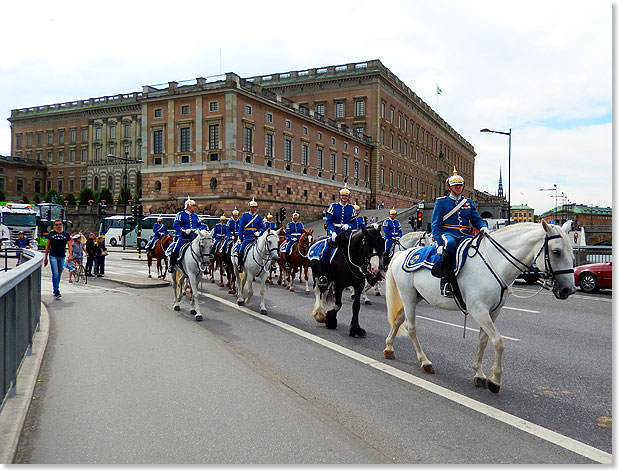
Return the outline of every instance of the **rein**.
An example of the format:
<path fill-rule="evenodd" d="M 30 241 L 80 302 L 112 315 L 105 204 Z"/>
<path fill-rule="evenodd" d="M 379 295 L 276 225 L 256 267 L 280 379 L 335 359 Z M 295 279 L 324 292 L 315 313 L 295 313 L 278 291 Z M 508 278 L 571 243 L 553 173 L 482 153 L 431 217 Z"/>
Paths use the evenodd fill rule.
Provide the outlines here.
<path fill-rule="evenodd" d="M 348 240 L 347 253 L 347 257 L 344 255 L 343 257 L 349 270 L 353 276 L 357 279 L 366 279 L 369 274 L 367 271 L 370 259 L 374 256 L 380 256 L 372 251 L 372 255 L 368 257 L 365 254 L 365 249 L 364 249 L 367 245 L 367 236 L 362 234 L 362 242 L 361 240 L 362 247 L 362 251 L 364 258 L 362 267 L 353 262 L 351 256 L 350 250 L 351 242 L 351 235 Z M 353 268 L 350 265 L 354 266 L 360 273 L 360 276 L 355 273 Z"/>
<path fill-rule="evenodd" d="M 268 234 L 266 237 L 265 243 L 267 246 L 267 251 L 260 250 L 259 243 L 259 237 L 256 243 L 255 248 L 252 252 L 252 257 L 256 264 L 260 267 L 260 271 L 258 273 L 255 277 L 259 277 L 264 270 L 266 266 L 271 260 L 270 253 L 278 250 L 278 247 L 270 248 L 269 247 Z M 255 256 L 256 251 L 260 256 L 260 260 L 264 260 L 264 264 L 261 264 Z"/>

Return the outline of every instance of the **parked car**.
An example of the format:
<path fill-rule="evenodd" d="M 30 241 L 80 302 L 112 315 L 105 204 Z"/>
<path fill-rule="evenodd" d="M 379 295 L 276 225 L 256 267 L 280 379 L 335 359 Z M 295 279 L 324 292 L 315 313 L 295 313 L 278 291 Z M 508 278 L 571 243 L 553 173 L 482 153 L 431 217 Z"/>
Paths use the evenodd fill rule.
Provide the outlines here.
<path fill-rule="evenodd" d="M 612 261 L 603 263 L 599 263 L 577 266 L 574 271 L 575 281 L 575 285 L 580 287 L 583 292 L 590 293 L 597 292 L 599 289 L 612 288 Z"/>

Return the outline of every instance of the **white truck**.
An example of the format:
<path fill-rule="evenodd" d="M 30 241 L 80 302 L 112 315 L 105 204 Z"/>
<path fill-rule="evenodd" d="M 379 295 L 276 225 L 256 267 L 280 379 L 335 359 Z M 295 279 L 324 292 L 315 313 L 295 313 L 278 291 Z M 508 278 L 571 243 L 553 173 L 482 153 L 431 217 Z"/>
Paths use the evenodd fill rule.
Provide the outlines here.
<path fill-rule="evenodd" d="M 37 224 L 37 217 L 38 213 L 31 204 L 17 203 L 8 202 L 0 204 L 0 222 L 10 230 L 11 240 L 14 242 L 18 237 L 20 231 L 23 231 L 27 238 L 31 241 L 33 245 L 36 245 L 39 234 Z"/>

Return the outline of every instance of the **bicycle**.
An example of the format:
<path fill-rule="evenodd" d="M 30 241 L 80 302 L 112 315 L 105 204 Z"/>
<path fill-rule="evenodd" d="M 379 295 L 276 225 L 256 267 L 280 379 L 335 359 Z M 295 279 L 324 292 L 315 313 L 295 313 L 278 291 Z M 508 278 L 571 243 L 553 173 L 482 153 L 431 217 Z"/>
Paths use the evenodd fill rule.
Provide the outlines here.
<path fill-rule="evenodd" d="M 80 281 L 83 277 L 84 283 L 85 284 L 87 284 L 87 278 L 83 264 L 80 261 L 77 266 L 72 273 L 72 277 L 75 283 L 80 283 Z"/>

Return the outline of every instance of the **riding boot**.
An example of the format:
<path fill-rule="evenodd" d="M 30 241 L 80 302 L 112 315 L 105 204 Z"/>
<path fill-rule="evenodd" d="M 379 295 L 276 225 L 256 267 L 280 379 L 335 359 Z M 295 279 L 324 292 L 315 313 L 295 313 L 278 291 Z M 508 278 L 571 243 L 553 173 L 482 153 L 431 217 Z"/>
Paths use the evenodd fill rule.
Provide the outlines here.
<path fill-rule="evenodd" d="M 238 252 L 238 272 L 241 273 L 243 272 L 243 251 L 241 248 Z"/>
<path fill-rule="evenodd" d="M 176 255 L 174 252 L 170 254 L 169 261 L 168 271 L 169 273 L 173 273 L 176 262 Z"/>
<path fill-rule="evenodd" d="M 442 256 L 441 267 L 441 272 L 440 291 L 442 296 L 449 297 L 453 297 L 454 293 L 452 285 L 450 281 L 452 274 L 452 265 L 453 257 L 448 251 L 444 251 Z"/>

